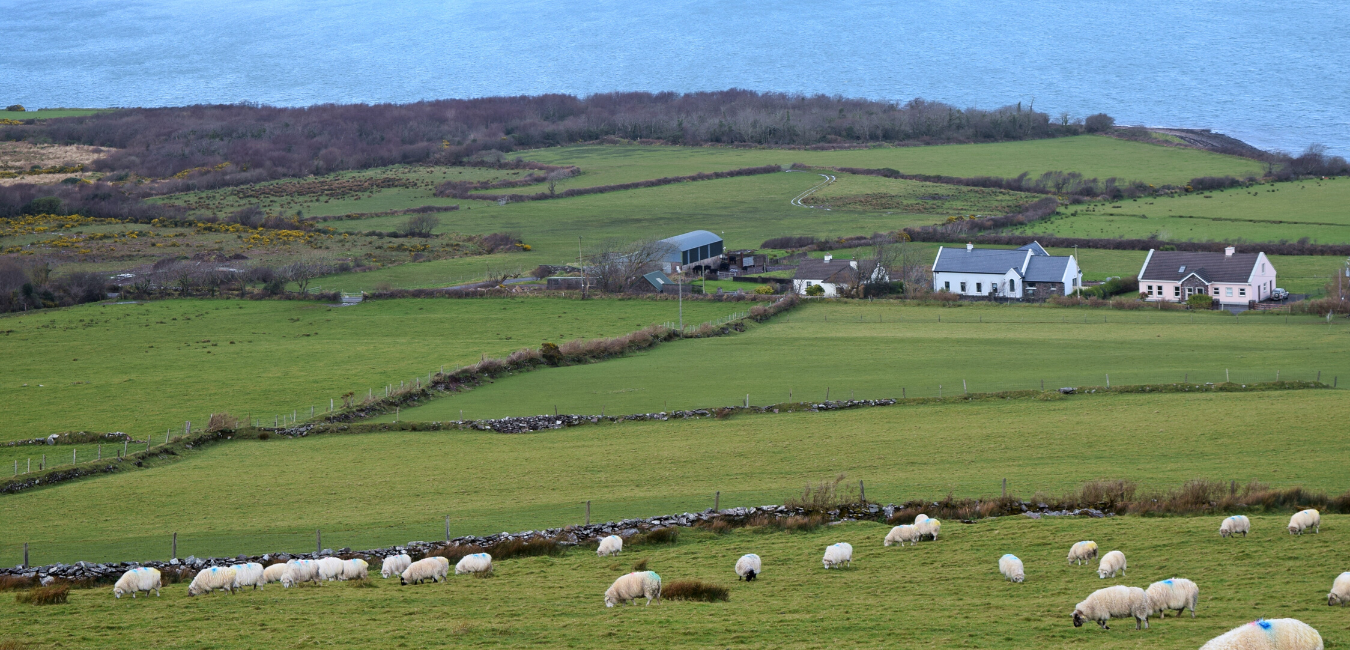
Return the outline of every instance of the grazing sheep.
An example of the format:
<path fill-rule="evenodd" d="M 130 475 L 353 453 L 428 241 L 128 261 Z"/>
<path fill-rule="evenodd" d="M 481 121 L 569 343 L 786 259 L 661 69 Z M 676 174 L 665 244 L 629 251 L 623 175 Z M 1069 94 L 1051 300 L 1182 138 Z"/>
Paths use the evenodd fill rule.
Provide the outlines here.
<path fill-rule="evenodd" d="M 1074 627 L 1080 627 L 1088 620 L 1096 621 L 1102 629 L 1109 630 L 1107 623 L 1112 616 L 1120 618 L 1131 616 L 1136 619 L 1136 629 L 1147 629 L 1151 605 L 1148 596 L 1143 589 L 1118 585 L 1097 590 L 1076 606 L 1072 615 Z"/>
<path fill-rule="evenodd" d="M 145 567 L 132 569 L 124 573 L 114 585 L 114 597 L 120 599 L 121 595 L 130 594 L 135 599 L 138 592 L 145 591 L 148 595 L 150 591 L 154 591 L 157 597 L 160 595 L 161 583 L 160 573 L 157 569 Z"/>
<path fill-rule="evenodd" d="M 233 593 L 236 574 L 235 569 L 228 567 L 212 567 L 200 571 L 193 580 L 188 589 L 188 596 L 202 595 L 217 590 L 224 590 Z"/>
<path fill-rule="evenodd" d="M 383 561 L 381 572 L 382 578 L 389 578 L 400 574 L 408 568 L 412 561 L 409 555 L 407 553 L 386 557 Z"/>
<path fill-rule="evenodd" d="M 762 571 L 762 565 L 761 558 L 756 554 L 747 554 L 739 558 L 735 566 L 735 571 L 738 576 L 738 580 L 743 579 L 746 581 L 754 581 Z"/>
<path fill-rule="evenodd" d="M 1009 580 L 1016 583 L 1022 583 L 1024 580 L 1024 567 L 1022 561 L 1012 554 L 1004 554 L 999 560 L 999 570 L 1002 575 Z"/>
<path fill-rule="evenodd" d="M 884 546 L 890 546 L 894 543 L 898 543 L 901 547 L 908 543 L 912 545 L 917 545 L 920 535 L 917 528 L 912 525 L 902 525 L 893 527 L 884 540 Z"/>
<path fill-rule="evenodd" d="M 1098 547 L 1095 541 L 1081 541 L 1074 544 L 1071 548 L 1067 558 L 1069 562 L 1081 565 L 1086 563 L 1092 559 L 1097 557 L 1098 551 Z"/>
<path fill-rule="evenodd" d="M 1294 514 L 1291 518 L 1288 528 L 1291 535 L 1296 534 L 1300 535 L 1308 528 L 1313 528 L 1315 532 L 1320 533 L 1320 513 L 1314 509 L 1307 509 Z"/>
<path fill-rule="evenodd" d="M 300 559 L 287 561 L 287 569 L 283 574 L 281 580 L 283 587 L 288 588 L 304 582 L 319 583 L 318 572 L 318 563 L 313 560 Z"/>
<path fill-rule="evenodd" d="M 400 585 L 417 584 L 429 579 L 434 582 L 439 582 L 447 578 L 449 570 L 449 560 L 443 557 L 436 556 L 422 559 L 412 563 L 400 576 Z"/>
<path fill-rule="evenodd" d="M 613 607 L 618 604 L 626 602 L 632 604 L 638 598 L 645 597 L 649 606 L 654 598 L 659 604 L 661 595 L 661 577 L 653 571 L 643 571 L 630 573 L 617 579 L 605 593 L 604 600 L 607 607 Z"/>
<path fill-rule="evenodd" d="M 1219 530 L 1221 537 L 1226 538 L 1231 536 L 1235 536 L 1240 533 L 1244 538 L 1250 530 L 1250 520 L 1245 515 L 1235 515 L 1224 519 Z"/>
<path fill-rule="evenodd" d="M 1350 572 L 1344 572 L 1335 579 L 1331 590 L 1328 595 L 1328 605 L 1331 606 L 1339 604 L 1343 606 L 1350 602 Z"/>
<path fill-rule="evenodd" d="M 1295 619 L 1260 619 L 1243 625 L 1212 639 L 1202 646 L 1200 650 L 1324 650 L 1323 640 L 1316 630 L 1304 623 Z"/>
<path fill-rule="evenodd" d="M 912 524 L 917 527 L 917 526 L 930 518 L 926 515 L 921 513 L 916 516 Z"/>
<path fill-rule="evenodd" d="M 941 525 L 941 521 L 933 518 L 927 518 L 922 522 L 915 525 L 920 540 L 926 537 L 931 537 L 932 541 L 937 541 Z"/>
<path fill-rule="evenodd" d="M 616 535 L 611 535 L 602 539 L 597 550 L 597 555 L 601 557 L 616 555 L 622 551 L 623 542 L 622 538 Z"/>
<path fill-rule="evenodd" d="M 268 583 L 281 582 L 283 576 L 290 566 L 284 563 L 277 563 L 266 567 L 263 572 L 263 580 L 264 584 Z"/>
<path fill-rule="evenodd" d="M 1189 609 L 1192 617 L 1195 618 L 1195 608 L 1198 603 L 1199 592 L 1198 587 L 1193 581 L 1176 577 L 1152 583 L 1146 591 L 1151 603 L 1151 613 L 1159 614 L 1164 620 L 1166 610 L 1175 609 L 1178 617 L 1184 609 Z"/>
<path fill-rule="evenodd" d="M 253 586 L 255 590 L 261 588 L 265 583 L 263 578 L 264 568 L 260 563 L 246 563 L 231 566 L 236 572 L 234 588 L 239 589 L 249 586 Z"/>
<path fill-rule="evenodd" d="M 362 580 L 368 578 L 368 564 L 364 559 L 356 558 L 343 561 L 340 579 L 345 580 Z"/>
<path fill-rule="evenodd" d="M 846 564 L 851 567 L 852 548 L 851 545 L 845 542 L 840 542 L 827 547 L 823 559 L 823 564 L 826 569 L 835 568 Z"/>
<path fill-rule="evenodd" d="M 326 557 L 317 561 L 318 569 L 318 580 L 325 581 L 342 580 L 343 562 L 340 558 L 334 557 Z"/>
<path fill-rule="evenodd" d="M 1123 553 L 1117 550 L 1113 550 L 1102 557 L 1097 571 L 1101 580 L 1109 576 L 1114 577 L 1118 573 L 1124 577 L 1126 568 L 1126 559 Z"/>
<path fill-rule="evenodd" d="M 464 557 L 456 564 L 455 571 L 456 575 L 468 573 L 485 573 L 491 571 L 493 567 L 491 555 L 486 553 L 475 553 Z"/>

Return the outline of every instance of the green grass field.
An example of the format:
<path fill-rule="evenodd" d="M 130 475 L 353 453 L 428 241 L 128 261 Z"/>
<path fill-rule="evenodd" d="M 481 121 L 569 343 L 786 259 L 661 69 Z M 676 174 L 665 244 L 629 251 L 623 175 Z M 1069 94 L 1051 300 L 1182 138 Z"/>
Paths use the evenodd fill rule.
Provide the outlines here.
<path fill-rule="evenodd" d="M 116 109 L 73 109 L 60 108 L 56 109 L 45 109 L 29 110 L 24 112 L 0 110 L 0 119 L 26 120 L 31 119 L 47 119 L 65 117 L 73 117 L 90 115 L 102 112 L 109 112 Z"/>
<path fill-rule="evenodd" d="M 678 318 L 674 302 L 637 300 L 573 300 L 532 298 L 491 300 L 388 300 L 338 308 L 311 301 L 166 300 L 140 304 L 91 304 L 72 308 L 0 317 L 0 412 L 5 417 L 0 440 L 30 438 L 66 430 L 125 431 L 139 438 L 171 427 L 181 432 L 184 419 L 204 427 L 208 414 L 219 411 L 267 418 L 314 406 L 321 410 L 347 390 L 365 393 L 436 370 L 476 362 L 483 355 L 500 356 L 522 347 L 538 347 L 541 342 L 616 335 Z M 686 321 L 698 323 L 742 310 L 744 305 L 689 301 L 684 305 Z M 13 460 L 0 447 L 0 460 Z"/>
<path fill-rule="evenodd" d="M 882 301 L 808 304 L 740 336 L 684 341 L 602 364 L 547 369 L 513 376 L 470 392 L 448 396 L 402 412 L 402 420 L 444 421 L 456 419 L 460 410 L 477 418 L 561 411 L 575 413 L 630 413 L 739 404 L 747 393 L 753 405 L 795 400 L 823 400 L 828 387 L 831 399 L 917 397 L 958 394 L 964 389 L 980 392 L 1080 385 L 1117 385 L 1190 381 L 1222 382 L 1227 369 L 1233 382 L 1274 381 L 1277 369 L 1283 379 L 1314 379 L 1320 370 L 1325 381 L 1344 374 L 1350 382 L 1350 342 L 1345 324 L 1306 316 L 1250 315 L 1236 318 L 1226 312 L 1172 312 L 1061 308 L 1048 305 L 964 305 L 958 308 L 923 307 Z"/>
<path fill-rule="evenodd" d="M 965 526 L 949 521 L 940 540 L 906 548 L 881 546 L 887 527 L 874 523 L 847 523 L 810 532 L 766 533 L 746 528 L 722 535 L 685 530 L 675 545 L 631 547 L 611 559 L 582 548 L 561 556 L 497 561 L 493 578 L 452 576 L 447 584 L 400 587 L 395 580 L 373 579 L 374 589 L 341 583 L 186 598 L 186 584 L 168 586 L 161 598 L 114 600 L 110 588 L 72 591 L 69 605 L 35 607 L 0 598 L 0 614 L 9 622 L 0 637 L 47 647 L 157 648 L 178 647 L 240 648 L 330 646 L 353 647 L 742 647 L 1139 648 L 1196 648 L 1211 638 L 1258 617 L 1299 619 L 1319 630 L 1328 649 L 1350 644 L 1343 609 L 1325 606 L 1332 578 L 1345 568 L 1342 549 L 1350 517 L 1325 516 L 1322 534 L 1292 538 L 1282 531 L 1285 516 L 1253 516 L 1253 534 L 1244 540 L 1219 539 L 1218 518 L 996 519 Z M 1113 620 L 1109 631 L 1071 625 L 1073 606 L 1095 589 L 1114 584 L 1141 586 L 1174 576 L 1192 578 L 1201 589 L 1196 617 L 1151 618 L 1149 630 L 1135 631 L 1132 620 Z M 692 577 L 730 587 L 729 602 L 707 603 L 668 600 L 648 607 L 604 608 L 603 591 L 641 558 L 667 583 Z M 1079 539 L 1095 539 L 1103 549 L 1122 549 L 1129 561 L 1128 577 L 1101 580 L 1090 566 L 1071 566 L 1063 560 L 1069 546 Z M 852 568 L 825 571 L 819 561 L 825 546 L 841 540 L 854 546 Z M 750 551 L 762 556 L 764 572 L 754 583 L 738 582 L 732 570 L 737 557 Z M 1010 551 L 1024 560 L 1027 577 L 1023 584 L 1008 583 L 997 572 L 997 558 Z"/>

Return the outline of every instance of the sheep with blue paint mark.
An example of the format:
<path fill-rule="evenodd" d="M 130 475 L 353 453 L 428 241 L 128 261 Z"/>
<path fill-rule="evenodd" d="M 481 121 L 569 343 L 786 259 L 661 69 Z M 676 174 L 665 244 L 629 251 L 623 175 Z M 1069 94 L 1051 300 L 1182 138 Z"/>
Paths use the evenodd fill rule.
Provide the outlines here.
<path fill-rule="evenodd" d="M 654 598 L 659 604 L 661 595 L 661 577 L 653 571 L 643 571 L 630 573 L 617 579 L 605 593 L 604 599 L 607 609 L 624 602 L 635 604 L 636 599 L 646 597 L 648 607 Z"/>
<path fill-rule="evenodd" d="M 738 581 L 742 579 L 746 581 L 754 581 L 762 571 L 762 562 L 760 557 L 756 554 L 746 554 L 737 560 L 735 567 L 735 571 L 738 576 Z"/>
<path fill-rule="evenodd" d="M 439 556 L 433 556 L 411 563 L 400 576 L 401 585 L 418 584 L 427 580 L 435 582 L 440 582 L 447 579 L 449 570 L 449 562 L 447 558 Z"/>
<path fill-rule="evenodd" d="M 217 590 L 233 592 L 235 586 L 236 570 L 229 567 L 212 567 L 201 571 L 195 576 L 188 589 L 188 596 L 195 596 L 209 593 Z"/>
<path fill-rule="evenodd" d="M 1288 529 L 1291 535 L 1302 535 L 1304 530 L 1311 528 L 1317 533 L 1320 533 L 1320 513 L 1314 509 L 1307 509 L 1294 514 L 1289 522 Z"/>
<path fill-rule="evenodd" d="M 408 554 L 404 553 L 402 554 L 389 556 L 383 559 L 381 574 L 383 578 L 388 578 L 399 575 L 413 562 Z"/>
<path fill-rule="evenodd" d="M 363 580 L 368 578 L 368 564 L 365 559 L 355 558 L 343 561 L 340 580 Z"/>
<path fill-rule="evenodd" d="M 1323 640 L 1317 630 L 1298 620 L 1290 618 L 1282 619 L 1260 619 L 1243 625 L 1212 639 L 1202 646 L 1199 650 L 1324 650 Z"/>
<path fill-rule="evenodd" d="M 623 544 L 622 538 L 616 535 L 609 535 L 600 541 L 597 551 L 598 557 L 605 557 L 619 554 L 622 550 Z"/>
<path fill-rule="evenodd" d="M 1076 606 L 1072 614 L 1072 619 L 1074 627 L 1080 627 L 1087 621 L 1096 621 L 1103 630 L 1109 630 L 1108 621 L 1113 617 L 1119 618 L 1132 617 L 1136 620 L 1136 629 L 1147 629 L 1151 606 L 1148 595 L 1143 589 L 1118 585 L 1097 590 Z"/>
<path fill-rule="evenodd" d="M 282 576 L 281 581 L 283 588 L 289 588 L 305 582 L 314 582 L 316 585 L 319 581 L 318 573 L 319 567 L 317 561 L 304 559 L 294 559 L 287 562 L 287 569 Z"/>
<path fill-rule="evenodd" d="M 251 586 L 256 590 L 262 588 L 265 583 L 263 579 L 264 567 L 258 563 L 245 563 L 232 566 L 236 573 L 234 585 L 234 589 L 241 589 L 244 587 Z"/>
<path fill-rule="evenodd" d="M 1250 522 L 1249 518 L 1243 515 L 1234 515 L 1223 520 L 1219 530 L 1222 539 L 1240 534 L 1245 538 L 1250 530 Z"/>
<path fill-rule="evenodd" d="M 1095 541 L 1084 540 L 1073 544 L 1067 556 L 1068 561 L 1077 565 L 1085 564 L 1092 559 L 1097 557 L 1098 551 L 1098 546 Z"/>
<path fill-rule="evenodd" d="M 455 574 L 458 575 L 470 573 L 479 574 L 485 574 L 492 571 L 493 567 L 491 554 L 486 553 L 476 553 L 467 555 L 460 559 L 455 568 Z"/>
<path fill-rule="evenodd" d="M 917 528 L 913 525 L 900 525 L 892 528 L 884 540 L 884 546 L 888 547 L 897 543 L 901 546 L 905 546 L 907 543 L 911 545 L 917 545 L 920 535 Z"/>
<path fill-rule="evenodd" d="M 823 559 L 825 569 L 838 568 L 845 565 L 851 566 L 852 551 L 853 551 L 851 544 L 844 542 L 840 542 L 827 547 Z"/>
<path fill-rule="evenodd" d="M 149 592 L 154 591 L 157 597 L 160 595 L 161 583 L 161 575 L 157 569 L 146 567 L 140 567 L 125 572 L 114 585 L 114 597 L 119 599 L 123 595 L 129 594 L 135 599 L 138 593 L 142 591 L 146 592 L 148 597 Z"/>
<path fill-rule="evenodd" d="M 1183 610 L 1189 609 L 1192 617 L 1195 618 L 1195 609 L 1198 603 L 1199 592 L 1198 587 L 1193 581 L 1176 577 L 1152 583 L 1146 590 L 1151 602 L 1151 611 L 1165 619 L 1166 610 L 1176 610 L 1176 615 L 1180 616 Z"/>
<path fill-rule="evenodd" d="M 940 520 L 933 518 L 929 518 L 915 525 L 920 541 L 926 537 L 931 538 L 932 541 L 937 541 L 940 532 L 941 524 Z"/>
<path fill-rule="evenodd" d="M 1015 583 L 1022 583 L 1025 579 L 1023 562 L 1017 557 L 1011 554 L 1004 554 L 999 560 L 999 571 L 1008 580 Z"/>

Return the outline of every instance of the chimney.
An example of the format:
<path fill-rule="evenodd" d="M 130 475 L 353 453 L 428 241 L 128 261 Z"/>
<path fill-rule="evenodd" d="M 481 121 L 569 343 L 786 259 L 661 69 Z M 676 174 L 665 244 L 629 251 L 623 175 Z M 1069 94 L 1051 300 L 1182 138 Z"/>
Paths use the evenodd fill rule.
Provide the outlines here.
<path fill-rule="evenodd" d="M 853 269 L 857 269 L 858 265 L 856 260 L 850 260 L 849 264 Z"/>
<path fill-rule="evenodd" d="M 1224 249 L 1225 255 L 1227 257 L 1231 257 L 1235 252 L 1235 247 L 1229 246 Z"/>
<path fill-rule="evenodd" d="M 968 242 L 966 246 L 967 251 L 972 251 L 973 249 L 973 243 Z"/>
<path fill-rule="evenodd" d="M 824 261 L 825 263 L 829 263 L 832 259 L 832 255 L 827 253 L 824 257 Z"/>

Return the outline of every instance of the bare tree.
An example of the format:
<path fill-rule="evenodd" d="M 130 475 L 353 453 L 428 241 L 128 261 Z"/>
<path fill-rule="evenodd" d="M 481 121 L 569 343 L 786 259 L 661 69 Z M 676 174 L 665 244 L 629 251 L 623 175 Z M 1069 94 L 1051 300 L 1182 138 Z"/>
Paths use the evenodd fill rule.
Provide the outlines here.
<path fill-rule="evenodd" d="M 894 257 L 891 265 L 888 269 L 891 281 L 899 281 L 903 283 L 905 295 L 910 298 L 928 291 L 928 262 L 927 255 L 919 248 L 902 235 L 900 240 L 894 243 L 892 247 Z"/>
<path fill-rule="evenodd" d="M 586 276 L 593 278 L 593 285 L 600 290 L 612 293 L 618 293 L 634 289 L 641 279 L 642 275 L 658 268 L 658 264 L 670 245 L 649 240 L 624 243 L 614 240 L 606 240 L 596 245 L 587 256 Z"/>
<path fill-rule="evenodd" d="M 405 232 L 408 237 L 419 237 L 426 238 L 431 236 L 433 231 L 440 223 L 440 218 L 429 214 L 418 214 L 409 218 L 405 224 Z"/>
<path fill-rule="evenodd" d="M 262 224 L 266 216 L 262 209 L 257 205 L 251 205 L 242 208 L 232 213 L 226 217 L 226 221 L 240 225 L 249 228 L 255 228 Z"/>
<path fill-rule="evenodd" d="M 328 260 L 314 257 L 309 257 L 293 262 L 282 267 L 277 270 L 277 274 L 289 281 L 297 283 L 302 294 L 307 293 L 308 285 L 313 278 L 331 273 L 336 269 Z"/>

